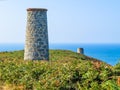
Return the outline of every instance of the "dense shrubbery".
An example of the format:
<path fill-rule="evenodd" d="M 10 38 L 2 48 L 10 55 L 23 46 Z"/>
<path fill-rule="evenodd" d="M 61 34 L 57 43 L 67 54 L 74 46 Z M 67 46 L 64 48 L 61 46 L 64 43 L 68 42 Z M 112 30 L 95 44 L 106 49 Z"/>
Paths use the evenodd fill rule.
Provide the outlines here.
<path fill-rule="evenodd" d="M 117 66 L 111 67 L 107 66 L 106 64 L 102 64 L 99 68 L 96 68 L 90 61 L 86 56 L 77 54 L 73 52 L 69 51 L 53 50 L 51 50 L 50 53 L 50 57 L 51 61 L 47 62 L 48 61 L 24 61 L 23 58 L 23 51 L 7 52 L 1 52 L 0 55 L 0 87 L 1 85 L 0 89 L 3 89 L 6 85 L 13 85 L 11 88 L 11 90 L 15 89 L 15 90 L 19 89 L 20 90 L 65 90 L 120 90 L 120 87 L 117 85 L 116 80 L 116 76 L 119 76 L 120 74 L 120 64 L 115 65 Z M 9 90 L 10 90 L 10 86 L 9 86 Z"/>

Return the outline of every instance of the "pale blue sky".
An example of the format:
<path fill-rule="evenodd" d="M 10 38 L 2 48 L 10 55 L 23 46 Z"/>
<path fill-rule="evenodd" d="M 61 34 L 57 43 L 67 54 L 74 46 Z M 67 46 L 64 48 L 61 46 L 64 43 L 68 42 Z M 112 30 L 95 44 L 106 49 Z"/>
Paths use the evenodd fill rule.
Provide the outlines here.
<path fill-rule="evenodd" d="M 27 15 L 26 10 L 28 8 L 47 8 L 48 10 L 47 15 L 48 13 L 48 22 L 49 42 L 52 43 L 120 43 L 120 0 L 0 0 L 0 43 L 25 43 L 26 20 Z"/>

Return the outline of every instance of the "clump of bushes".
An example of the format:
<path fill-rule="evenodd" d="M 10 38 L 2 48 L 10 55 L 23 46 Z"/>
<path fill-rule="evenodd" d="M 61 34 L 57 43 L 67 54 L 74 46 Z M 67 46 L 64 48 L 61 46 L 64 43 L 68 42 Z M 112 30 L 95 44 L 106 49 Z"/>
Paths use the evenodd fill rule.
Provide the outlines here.
<path fill-rule="evenodd" d="M 103 64 L 98 68 L 96 68 L 91 62 L 91 61 L 84 59 L 86 60 L 81 60 L 81 57 L 84 58 L 82 57 L 86 58 L 85 56 L 76 54 L 76 53 L 70 51 L 52 50 L 50 52 L 50 57 L 51 61 L 47 62 L 48 61 L 25 61 L 21 58 L 23 58 L 23 51 L 13 52 L 12 53 L 8 52 L 4 53 L 4 55 L 1 51 L 0 57 L 2 55 L 0 63 L 0 82 L 1 88 L 4 88 L 4 86 L 9 85 L 17 86 L 16 87 L 14 87 L 14 89 L 28 90 L 100 90 L 98 89 L 105 90 L 120 90 L 120 86 L 118 85 L 116 81 L 117 81 L 116 75 L 119 76 L 120 64 L 118 64 L 112 68 L 111 68 L 105 65 L 107 64 Z M 13 89 L 11 86 L 12 89 L 10 90 L 14 90 Z"/>

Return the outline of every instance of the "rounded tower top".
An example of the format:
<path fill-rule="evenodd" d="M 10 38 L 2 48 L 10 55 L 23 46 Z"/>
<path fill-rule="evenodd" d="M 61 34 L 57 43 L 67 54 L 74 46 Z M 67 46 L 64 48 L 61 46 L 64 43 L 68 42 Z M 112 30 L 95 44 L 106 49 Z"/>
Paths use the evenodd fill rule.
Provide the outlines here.
<path fill-rule="evenodd" d="M 43 8 L 28 8 L 27 11 L 47 11 L 47 9 Z"/>

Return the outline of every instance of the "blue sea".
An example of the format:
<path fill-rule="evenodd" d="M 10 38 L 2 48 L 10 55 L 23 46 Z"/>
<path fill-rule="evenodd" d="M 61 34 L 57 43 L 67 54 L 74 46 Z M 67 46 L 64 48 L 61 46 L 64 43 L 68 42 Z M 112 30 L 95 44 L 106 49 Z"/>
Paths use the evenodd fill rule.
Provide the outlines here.
<path fill-rule="evenodd" d="M 88 56 L 96 58 L 105 62 L 111 65 L 114 65 L 118 63 L 119 61 L 120 63 L 120 44 L 50 44 L 49 47 L 51 49 L 57 49 L 70 50 L 76 52 L 77 50 L 77 48 L 84 48 L 84 54 Z M 0 49 L 1 53 L 3 51 L 8 51 L 23 50 L 24 48 L 24 44 L 0 44 Z"/>

